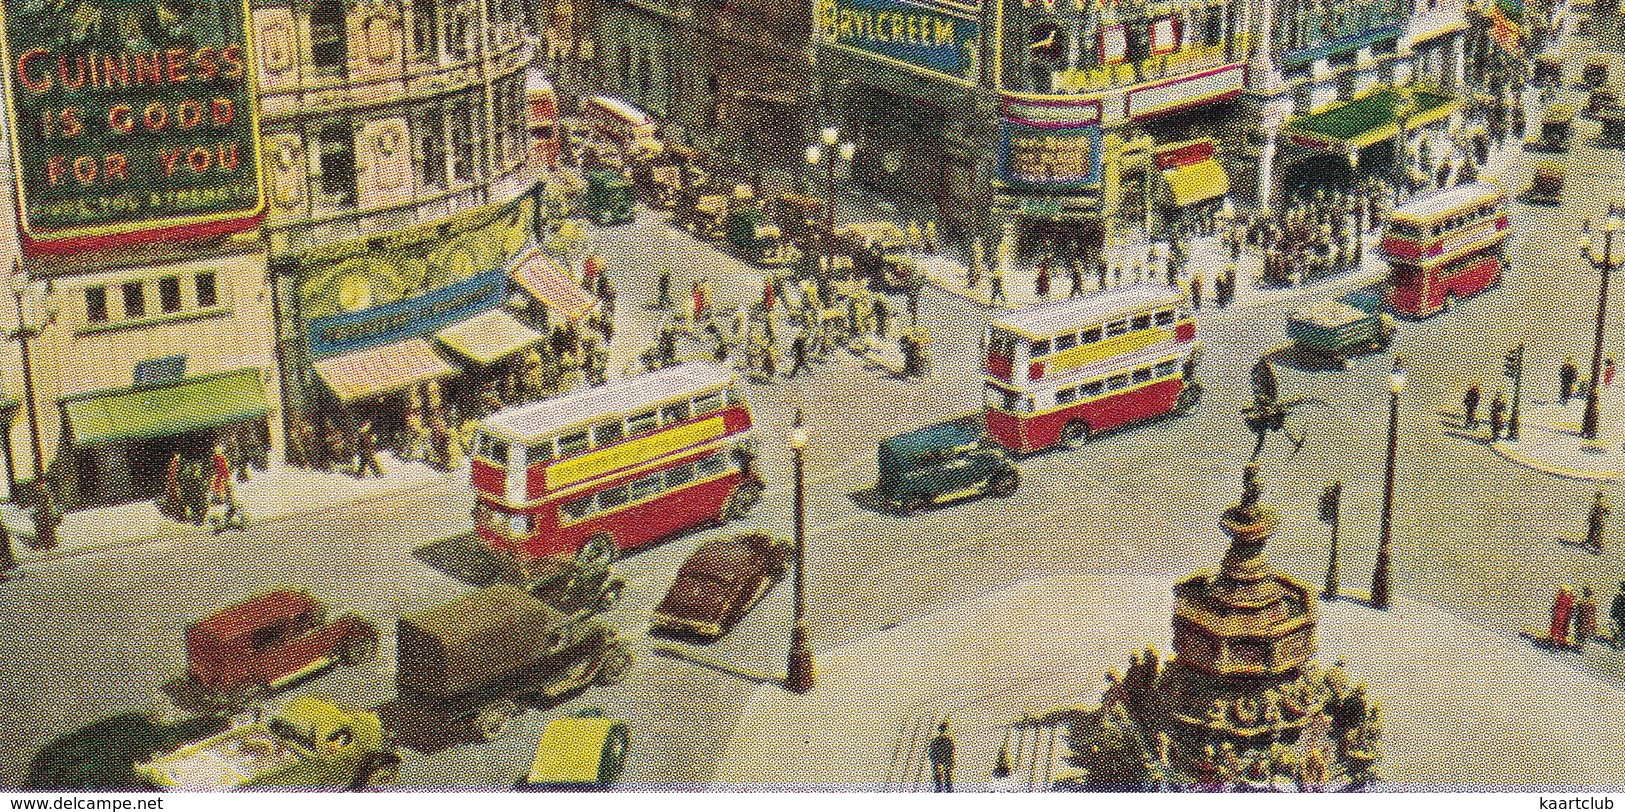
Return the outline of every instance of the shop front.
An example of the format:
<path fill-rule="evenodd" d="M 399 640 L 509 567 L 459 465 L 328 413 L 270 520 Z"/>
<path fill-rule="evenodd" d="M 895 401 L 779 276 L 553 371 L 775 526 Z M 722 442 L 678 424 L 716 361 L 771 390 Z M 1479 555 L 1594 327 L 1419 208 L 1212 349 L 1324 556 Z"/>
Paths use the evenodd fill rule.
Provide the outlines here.
<path fill-rule="evenodd" d="M 1424 87 L 1381 87 L 1360 97 L 1312 114 L 1299 116 L 1288 121 L 1283 132 L 1291 148 L 1283 153 L 1282 191 L 1290 197 L 1324 187 L 1346 190 L 1354 182 L 1357 166 L 1370 172 L 1385 168 L 1395 171 L 1411 166 L 1409 143 L 1418 133 L 1424 136 L 1459 110 L 1460 102 L 1449 93 Z M 1406 140 L 1404 167 L 1397 165 L 1397 148 L 1392 140 L 1403 134 Z"/>
<path fill-rule="evenodd" d="M 1101 205 L 1103 177 L 1102 140 L 1099 103 L 1006 99 L 999 122 L 999 147 L 995 168 L 993 212 L 1017 224 L 1019 247 L 1024 255 L 1051 254 L 1063 260 L 1086 260 L 1097 255 L 1102 244 Z"/>
<path fill-rule="evenodd" d="M 1228 176 L 1218 160 L 1214 143 L 1208 139 L 1164 145 L 1155 151 L 1154 160 L 1160 178 L 1159 197 L 1163 210 L 1164 222 L 1176 226 L 1190 226 L 1212 215 L 1230 189 Z"/>
<path fill-rule="evenodd" d="M 271 412 L 260 370 L 251 367 L 203 376 L 160 378 L 127 388 L 94 391 L 70 396 L 59 401 L 63 417 L 64 447 L 72 449 L 74 507 L 131 502 L 162 495 L 169 465 L 174 455 L 188 461 L 206 460 L 216 444 L 230 444 L 249 457 L 268 443 L 267 419 Z"/>

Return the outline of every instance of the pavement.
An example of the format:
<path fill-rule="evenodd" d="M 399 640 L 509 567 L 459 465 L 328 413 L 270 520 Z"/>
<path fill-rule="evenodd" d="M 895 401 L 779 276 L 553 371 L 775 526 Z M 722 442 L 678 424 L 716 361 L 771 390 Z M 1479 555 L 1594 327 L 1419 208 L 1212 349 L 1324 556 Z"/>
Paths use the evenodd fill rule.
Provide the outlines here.
<path fill-rule="evenodd" d="M 420 488 L 434 483 L 467 478 L 467 465 L 450 472 L 439 471 L 419 462 L 404 462 L 387 453 L 378 454 L 384 477 L 360 479 L 341 473 L 308 470 L 284 465 L 253 472 L 249 481 L 235 483 L 237 493 L 250 523 L 325 511 L 338 506 Z M 36 549 L 31 543 L 36 534 L 31 511 L 9 503 L 0 504 L 0 519 L 14 536 L 14 548 L 20 563 L 44 561 L 102 550 L 132 546 L 164 538 L 206 537 L 212 532 L 205 526 L 175 521 L 162 513 L 154 499 L 116 505 L 92 507 L 67 513 L 57 528 L 58 543 L 50 549 Z"/>
<path fill-rule="evenodd" d="M 956 737 L 958 788 L 969 791 L 1045 790 L 1067 767 L 1065 737 L 1023 739 L 1021 754 L 1005 733 L 1018 718 L 1068 704 L 1098 705 L 1107 669 L 1124 669 L 1131 654 L 1150 644 L 1168 652 L 1171 581 L 1104 574 L 1051 576 L 1028 580 L 817 655 L 819 684 L 807 695 L 794 695 L 775 685 L 761 685 L 750 696 L 723 751 L 714 786 L 727 791 L 771 786 L 795 790 L 927 791 L 930 780 L 923 753 L 939 719 L 949 718 Z M 1436 607 L 1401 599 L 1389 612 L 1342 600 L 1320 603 L 1319 662 L 1344 661 L 1353 680 L 1366 682 L 1385 716 L 1381 790 L 1410 790 L 1612 788 L 1625 783 L 1625 750 L 1600 745 L 1595 732 L 1625 725 L 1625 685 L 1572 667 L 1571 657 L 1539 650 L 1508 635 L 1491 633 Z M 1016 763 L 1013 776 L 994 778 L 996 754 L 1007 744 Z"/>
<path fill-rule="evenodd" d="M 1586 399 L 1577 396 L 1565 404 L 1553 400 L 1536 400 L 1523 409 L 1518 440 L 1501 439 L 1489 444 L 1494 451 L 1509 460 L 1547 474 L 1576 480 L 1613 480 L 1625 473 L 1625 412 L 1625 388 L 1605 386 L 1599 396 L 1599 436 L 1593 441 L 1580 435 Z M 1487 427 L 1481 424 L 1474 437 L 1482 442 L 1487 440 Z"/>

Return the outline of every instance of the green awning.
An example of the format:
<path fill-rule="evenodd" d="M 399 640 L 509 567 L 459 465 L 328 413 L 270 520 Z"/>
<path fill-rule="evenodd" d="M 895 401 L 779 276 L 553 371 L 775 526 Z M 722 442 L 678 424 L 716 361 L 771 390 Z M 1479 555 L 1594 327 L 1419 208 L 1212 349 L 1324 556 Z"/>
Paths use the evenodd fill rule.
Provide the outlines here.
<path fill-rule="evenodd" d="M 188 379 L 157 386 L 92 392 L 63 399 L 61 406 L 72 429 L 75 446 L 89 446 L 123 440 L 160 438 L 266 417 L 269 409 L 257 369 L 247 368 Z"/>
<path fill-rule="evenodd" d="M 1296 143 L 1329 151 L 1344 151 L 1363 148 L 1393 137 L 1398 131 L 1398 118 L 1408 99 L 1416 102 L 1404 120 L 1408 129 L 1420 127 L 1451 114 L 1459 107 L 1459 102 L 1451 95 L 1433 90 L 1408 88 L 1398 89 L 1389 87 L 1320 112 L 1303 116 L 1290 120 L 1283 132 Z"/>

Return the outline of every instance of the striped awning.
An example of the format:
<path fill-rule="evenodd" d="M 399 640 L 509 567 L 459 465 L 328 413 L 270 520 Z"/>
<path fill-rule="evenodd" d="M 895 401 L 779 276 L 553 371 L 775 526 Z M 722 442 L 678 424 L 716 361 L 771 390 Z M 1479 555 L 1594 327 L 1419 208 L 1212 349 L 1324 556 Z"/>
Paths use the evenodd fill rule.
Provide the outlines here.
<path fill-rule="evenodd" d="M 1162 174 L 1172 194 L 1174 205 L 1183 207 L 1225 195 L 1229 192 L 1228 178 L 1222 166 L 1215 160 L 1209 159 L 1164 170 Z"/>
<path fill-rule="evenodd" d="M 523 324 L 503 310 L 495 309 L 441 329 L 434 335 L 440 342 L 464 357 L 483 366 L 487 366 L 538 343 L 545 336 Z"/>
<path fill-rule="evenodd" d="M 516 263 L 510 273 L 514 282 L 550 309 L 572 321 L 579 319 L 591 311 L 597 303 L 596 297 L 582 287 L 551 257 L 537 248 Z"/>
<path fill-rule="evenodd" d="M 455 374 L 458 370 L 437 355 L 427 339 L 416 338 L 320 360 L 313 364 L 315 371 L 341 401 L 347 401 L 394 392 L 418 383 Z"/>

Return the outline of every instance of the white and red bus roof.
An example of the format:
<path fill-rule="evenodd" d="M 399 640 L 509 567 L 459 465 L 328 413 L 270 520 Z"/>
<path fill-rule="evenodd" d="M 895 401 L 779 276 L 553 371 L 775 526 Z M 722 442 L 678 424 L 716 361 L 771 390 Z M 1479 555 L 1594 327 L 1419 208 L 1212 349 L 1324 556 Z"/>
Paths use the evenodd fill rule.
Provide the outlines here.
<path fill-rule="evenodd" d="M 549 436 L 568 428 L 588 425 L 609 416 L 624 416 L 636 413 L 665 402 L 732 384 L 736 379 L 734 372 L 710 361 L 692 361 L 653 371 L 614 380 L 600 386 L 585 388 L 532 403 L 499 411 L 482 421 L 482 429 L 526 441 Z"/>
<path fill-rule="evenodd" d="M 1045 339 L 1078 327 L 1084 327 L 1122 315 L 1129 315 L 1149 307 L 1184 298 L 1184 290 L 1153 280 L 1142 280 L 1133 283 L 1011 312 L 993 322 L 992 326 L 1010 331 L 1031 339 Z"/>
<path fill-rule="evenodd" d="M 533 69 L 526 73 L 525 82 L 525 90 L 528 95 L 545 95 L 552 96 L 555 92 L 553 84 L 542 71 Z"/>
<path fill-rule="evenodd" d="M 605 96 L 597 96 L 590 99 L 590 103 L 623 120 L 632 125 L 644 125 L 653 123 L 652 117 L 638 108 L 618 99 Z"/>
<path fill-rule="evenodd" d="M 1423 195 L 1394 208 L 1391 215 L 1393 219 L 1404 219 L 1416 222 L 1427 223 L 1492 199 L 1500 200 L 1507 194 L 1501 186 L 1488 181 L 1476 181 Z"/>

